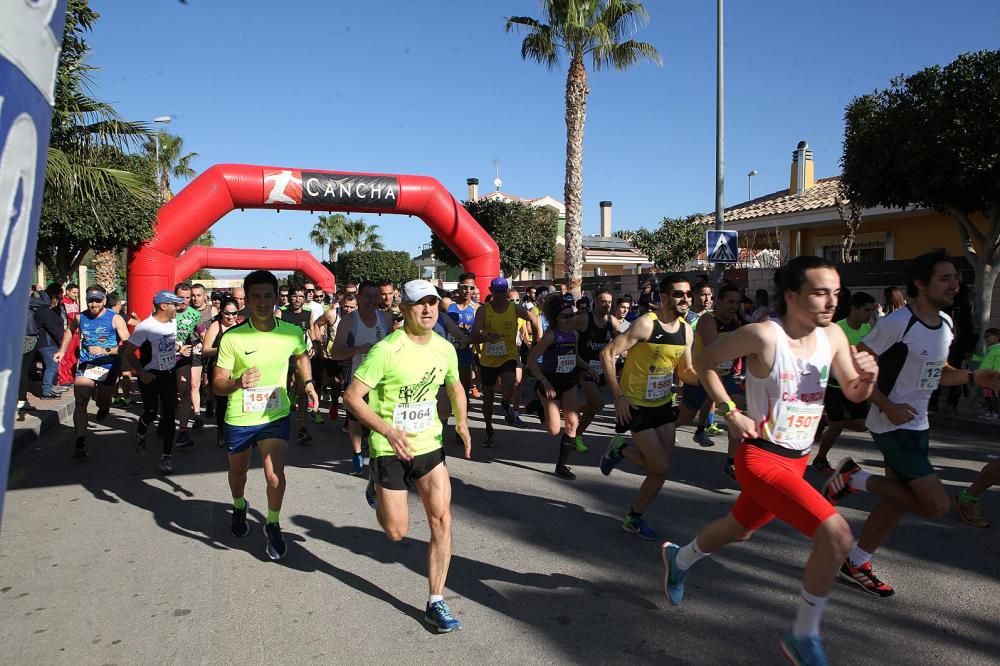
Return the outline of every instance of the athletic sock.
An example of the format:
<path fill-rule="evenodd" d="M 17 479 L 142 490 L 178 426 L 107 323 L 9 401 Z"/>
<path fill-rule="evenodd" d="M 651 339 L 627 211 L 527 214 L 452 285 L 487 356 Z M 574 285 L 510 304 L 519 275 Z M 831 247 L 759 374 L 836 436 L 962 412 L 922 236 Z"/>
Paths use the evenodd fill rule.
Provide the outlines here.
<path fill-rule="evenodd" d="M 247 505 L 245 497 L 241 497 L 237 498 L 234 498 L 233 501 L 234 508 L 238 510 L 245 510 Z"/>
<path fill-rule="evenodd" d="M 707 415 L 706 420 L 706 426 L 710 426 L 714 425 L 715 421 L 715 413 L 714 411 L 710 411 Z"/>
<path fill-rule="evenodd" d="M 830 597 L 820 597 L 813 595 L 802 589 L 801 595 L 792 629 L 796 638 L 819 637 L 819 626 L 823 611 Z"/>
<path fill-rule="evenodd" d="M 856 545 L 849 554 L 848 559 L 851 565 L 855 567 L 859 567 L 870 561 L 872 554 L 865 551 L 866 550 L 861 549 L 859 545 Z"/>
<path fill-rule="evenodd" d="M 859 491 L 867 491 L 867 483 L 872 474 L 864 470 L 860 470 L 849 476 L 849 484 L 852 489 Z"/>
<path fill-rule="evenodd" d="M 675 561 L 678 567 L 683 570 L 687 570 L 696 562 L 705 557 L 710 555 L 710 553 L 704 552 L 698 547 L 697 538 L 688 544 L 681 547 L 676 556 Z"/>
<path fill-rule="evenodd" d="M 279 521 L 279 511 L 275 511 L 269 509 L 267 514 L 266 523 L 269 524 L 277 524 Z"/>
<path fill-rule="evenodd" d="M 959 496 L 960 501 L 967 502 L 976 503 L 979 501 L 979 497 L 972 495 L 967 489 L 963 489 Z"/>
<path fill-rule="evenodd" d="M 429 605 L 438 602 L 442 602 L 444 599 L 443 595 L 429 595 L 428 604 Z"/>

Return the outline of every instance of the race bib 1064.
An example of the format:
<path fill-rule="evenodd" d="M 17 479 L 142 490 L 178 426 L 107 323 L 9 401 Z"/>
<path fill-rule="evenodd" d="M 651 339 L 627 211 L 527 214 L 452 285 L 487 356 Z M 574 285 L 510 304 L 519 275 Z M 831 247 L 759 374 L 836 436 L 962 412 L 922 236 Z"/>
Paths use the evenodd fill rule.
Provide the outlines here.
<path fill-rule="evenodd" d="M 672 376 L 667 374 L 650 374 L 647 379 L 645 398 L 648 401 L 655 401 L 664 399 L 669 394 L 672 383 Z"/>
<path fill-rule="evenodd" d="M 252 388 L 243 389 L 243 412 L 245 413 L 269 411 L 281 408 L 281 387 L 257 387 Z"/>
<path fill-rule="evenodd" d="M 414 434 L 425 431 L 434 425 L 434 416 L 437 405 L 435 400 L 412 403 L 400 403 L 395 406 L 393 412 L 393 423 L 394 427 L 406 433 Z"/>

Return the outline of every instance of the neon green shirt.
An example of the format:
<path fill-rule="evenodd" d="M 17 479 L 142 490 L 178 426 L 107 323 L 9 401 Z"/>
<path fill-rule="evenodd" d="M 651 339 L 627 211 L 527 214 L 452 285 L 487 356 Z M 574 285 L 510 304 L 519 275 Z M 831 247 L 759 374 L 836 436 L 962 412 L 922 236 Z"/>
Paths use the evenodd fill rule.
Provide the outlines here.
<path fill-rule="evenodd" d="M 387 336 L 369 351 L 353 377 L 372 389 L 368 395 L 370 408 L 383 420 L 408 433 L 413 455 L 424 454 L 441 448 L 443 427 L 437 413 L 437 395 L 442 384 L 459 382 L 457 355 L 454 347 L 439 335 L 433 334 L 426 345 L 415 344 L 402 328 Z M 394 455 L 393 449 L 384 436 L 373 431 L 370 436 L 371 457 Z"/>
<path fill-rule="evenodd" d="M 216 366 L 231 372 L 233 379 L 238 378 L 251 367 L 256 367 L 260 373 L 258 384 L 254 389 L 239 389 L 229 396 L 225 420 L 229 425 L 242 426 L 264 425 L 285 418 L 290 412 L 290 403 L 287 392 L 289 357 L 301 355 L 307 351 L 300 327 L 275 318 L 276 327 L 270 331 L 259 331 L 253 327 L 252 320 L 248 319 L 243 323 L 227 330 L 220 344 Z"/>
<path fill-rule="evenodd" d="M 201 322 L 201 313 L 195 308 L 188 306 L 184 311 L 177 314 L 175 319 L 177 324 L 177 340 L 182 344 L 187 344 L 194 331 Z"/>
<path fill-rule="evenodd" d="M 848 340 L 850 345 L 856 346 L 861 343 L 866 336 L 871 332 L 872 328 L 871 324 L 867 322 L 862 323 L 858 329 L 852 328 L 846 318 L 839 321 L 835 322 L 844 332 Z M 828 382 L 831 386 L 839 388 L 839 384 L 835 379 L 831 377 Z"/>

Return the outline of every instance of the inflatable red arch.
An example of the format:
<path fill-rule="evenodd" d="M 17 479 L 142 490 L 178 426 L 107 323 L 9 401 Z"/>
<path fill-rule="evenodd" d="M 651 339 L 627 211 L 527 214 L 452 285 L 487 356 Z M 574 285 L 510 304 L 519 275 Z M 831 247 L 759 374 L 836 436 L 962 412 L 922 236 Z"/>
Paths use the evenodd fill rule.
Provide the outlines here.
<path fill-rule="evenodd" d="M 408 214 L 419 217 L 460 259 L 465 270 L 476 273 L 481 292 L 485 294 L 491 279 L 499 274 L 499 251 L 495 242 L 455 198 L 435 179 L 424 176 L 337 172 L 248 165 L 220 164 L 207 169 L 160 209 L 154 237 L 138 249 L 130 253 L 128 271 L 128 301 L 133 307 L 152 302 L 152 297 L 158 290 L 171 288 L 182 277 L 180 268 L 196 264 L 195 258 L 181 261 L 180 255 L 192 242 L 233 209 L 254 208 L 341 212 Z M 257 250 L 245 253 L 241 268 L 258 269 L 266 256 L 284 252 L 279 250 Z"/>
<path fill-rule="evenodd" d="M 258 269 L 279 270 L 299 270 L 328 294 L 336 290 L 335 276 L 316 257 L 306 250 L 286 250 L 240 249 L 194 246 L 178 258 L 175 271 L 178 283 L 203 268 L 241 269 L 250 266 Z"/>

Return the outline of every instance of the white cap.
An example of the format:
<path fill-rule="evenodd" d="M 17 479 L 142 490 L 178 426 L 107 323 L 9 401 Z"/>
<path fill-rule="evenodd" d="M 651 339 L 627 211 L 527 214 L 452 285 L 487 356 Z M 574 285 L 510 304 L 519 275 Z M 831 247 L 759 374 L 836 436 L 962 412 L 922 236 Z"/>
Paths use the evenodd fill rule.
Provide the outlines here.
<path fill-rule="evenodd" d="M 401 297 L 401 303 L 406 304 L 415 304 L 425 297 L 432 296 L 439 299 L 440 298 L 436 289 L 431 283 L 426 280 L 418 279 L 406 283 L 403 287 Z"/>

